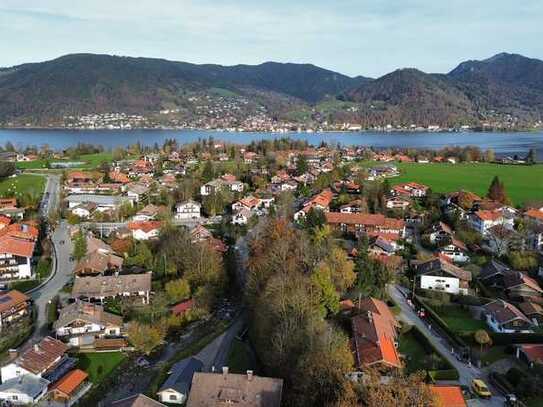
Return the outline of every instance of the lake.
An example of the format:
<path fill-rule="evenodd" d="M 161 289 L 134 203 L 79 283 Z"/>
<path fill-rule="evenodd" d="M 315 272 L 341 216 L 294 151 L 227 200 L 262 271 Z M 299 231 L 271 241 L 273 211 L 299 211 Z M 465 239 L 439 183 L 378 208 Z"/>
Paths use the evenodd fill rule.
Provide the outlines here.
<path fill-rule="evenodd" d="M 437 149 L 447 146 L 477 146 L 483 150 L 491 148 L 500 156 L 517 154 L 524 155 L 532 148 L 536 149 L 539 160 L 543 160 L 543 132 L 501 133 L 492 132 L 478 133 L 469 132 L 443 133 L 413 132 L 337 132 L 315 133 L 240 133 L 192 130 L 29 130 L 5 130 L 0 130 L 0 146 L 10 140 L 16 147 L 24 147 L 30 145 L 40 146 L 46 144 L 55 149 L 61 149 L 80 143 L 100 144 L 107 148 L 129 145 L 138 142 L 145 145 L 162 144 L 164 140 L 174 138 L 181 144 L 193 142 L 203 138 L 214 137 L 215 140 L 246 144 L 254 140 L 289 137 L 294 139 L 305 140 L 317 146 L 322 140 L 333 144 L 369 146 L 380 148 L 388 148 L 392 147 Z"/>

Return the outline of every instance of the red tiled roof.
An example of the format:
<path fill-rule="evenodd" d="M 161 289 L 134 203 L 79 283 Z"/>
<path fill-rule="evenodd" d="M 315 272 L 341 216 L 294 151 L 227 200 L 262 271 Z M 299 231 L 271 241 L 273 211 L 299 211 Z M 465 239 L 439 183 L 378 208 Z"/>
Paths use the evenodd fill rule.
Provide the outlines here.
<path fill-rule="evenodd" d="M 59 391 L 67 396 L 71 396 L 76 389 L 88 378 L 88 374 L 82 370 L 76 369 L 69 372 L 65 375 L 51 387 L 51 390 L 57 390 Z"/>
<path fill-rule="evenodd" d="M 0 198 L 0 209 L 11 208 L 16 208 L 17 206 L 17 202 L 16 198 Z"/>
<path fill-rule="evenodd" d="M 497 211 L 481 210 L 475 212 L 475 215 L 479 217 L 481 220 L 486 221 L 495 221 L 501 218 L 502 216 L 501 212 Z"/>
<path fill-rule="evenodd" d="M 64 355 L 68 349 L 67 345 L 58 340 L 48 336 L 44 338 L 41 342 L 24 352 L 19 359 L 17 359 L 16 363 L 28 371 L 37 374 L 47 370 L 52 367 L 54 363 Z"/>
<path fill-rule="evenodd" d="M 194 304 L 194 300 L 193 299 L 189 299 L 189 300 L 184 301 L 174 306 L 171 310 L 174 315 L 180 315 L 193 308 Z"/>
<path fill-rule="evenodd" d="M 536 219 L 540 221 L 543 221 L 543 210 L 533 209 L 531 209 L 525 212 L 526 217 L 527 216 Z"/>
<path fill-rule="evenodd" d="M 401 219 L 387 218 L 381 214 L 353 213 L 327 212 L 325 214 L 327 223 L 336 224 L 348 224 L 355 225 L 374 226 L 392 229 L 403 229 L 406 223 Z"/>
<path fill-rule="evenodd" d="M 541 344 L 522 344 L 524 345 L 520 345 L 521 350 L 525 353 L 528 358 L 530 362 L 536 362 L 543 363 L 543 345 Z"/>
<path fill-rule="evenodd" d="M 146 233 L 148 233 L 153 230 L 160 229 L 162 222 L 158 221 L 136 221 L 134 222 L 129 222 L 128 225 L 128 229 L 131 230 L 141 230 L 145 232 Z"/>
<path fill-rule="evenodd" d="M 440 403 L 441 406 L 446 407 L 467 407 L 461 388 L 458 386 L 438 386 L 434 385 L 430 387 L 432 391 Z"/>
<path fill-rule="evenodd" d="M 30 300 L 26 295 L 16 290 L 13 290 L 6 293 L 0 294 L 0 313 L 7 311 L 16 306 L 22 303 L 24 303 Z"/>
<path fill-rule="evenodd" d="M 35 246 L 35 242 L 23 239 L 16 238 L 8 235 L 0 237 L 0 254 L 9 254 L 27 258 L 31 257 L 34 251 Z"/>

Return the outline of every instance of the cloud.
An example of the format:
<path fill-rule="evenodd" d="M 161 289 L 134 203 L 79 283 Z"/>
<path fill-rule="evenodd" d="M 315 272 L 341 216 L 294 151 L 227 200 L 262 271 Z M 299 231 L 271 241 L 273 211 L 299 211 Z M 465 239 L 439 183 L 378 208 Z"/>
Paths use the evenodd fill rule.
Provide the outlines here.
<path fill-rule="evenodd" d="M 70 52 L 97 52 L 141 56 L 150 56 L 201 63 L 259 63 L 267 60 L 309 62 L 353 75 L 360 74 L 378 76 L 399 67 L 414 66 L 427 71 L 447 72 L 463 59 L 487 57 L 499 51 L 512 51 L 542 58 L 543 53 L 538 40 L 543 32 L 540 22 L 543 18 L 543 1 L 525 0 L 516 3 L 508 0 L 482 0 L 476 3 L 466 0 L 449 0 L 445 2 L 429 0 L 296 0 L 276 0 L 265 2 L 250 0 L 105 0 L 82 1 L 66 0 L 2 0 L 0 11 L 0 36 L 10 41 L 0 41 L 1 64 L 6 65 L 51 58 Z"/>

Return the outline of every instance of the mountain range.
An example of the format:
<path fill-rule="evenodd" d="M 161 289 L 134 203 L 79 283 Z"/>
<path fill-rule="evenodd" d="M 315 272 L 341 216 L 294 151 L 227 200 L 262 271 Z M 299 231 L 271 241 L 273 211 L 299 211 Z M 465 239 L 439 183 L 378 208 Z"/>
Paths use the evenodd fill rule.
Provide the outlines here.
<path fill-rule="evenodd" d="M 448 74 L 430 74 L 414 69 L 400 69 L 376 79 L 361 76 L 351 77 L 309 64 L 276 63 L 269 62 L 258 65 L 223 66 L 206 64 L 201 65 L 157 59 L 88 54 L 71 54 L 50 61 L 26 64 L 0 69 L 0 125 L 48 125 L 60 123 L 64 117 L 98 113 L 123 112 L 130 114 L 151 115 L 168 108 L 187 118 L 198 114 L 198 109 L 193 106 L 196 97 L 243 100 L 238 118 L 263 111 L 275 120 L 336 123 L 347 121 L 369 127 L 389 124 L 407 126 L 413 124 L 420 126 L 436 125 L 445 126 L 474 125 L 491 122 L 508 127 L 529 127 L 543 119 L 543 61 L 514 54 L 502 53 L 486 60 L 462 62 Z"/>

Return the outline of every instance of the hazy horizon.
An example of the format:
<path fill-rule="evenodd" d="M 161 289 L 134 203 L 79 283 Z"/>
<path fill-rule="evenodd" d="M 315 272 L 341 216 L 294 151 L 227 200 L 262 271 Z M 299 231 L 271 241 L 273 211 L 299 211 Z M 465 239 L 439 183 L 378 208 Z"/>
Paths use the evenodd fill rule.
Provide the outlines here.
<path fill-rule="evenodd" d="M 451 0 L 447 4 L 426 0 L 392 0 L 384 3 L 377 0 L 345 0 L 336 5 L 324 0 L 275 1 L 271 4 L 256 4 L 248 0 L 149 0 L 108 2 L 99 0 L 87 4 L 64 0 L 29 0 L 23 3 L 17 0 L 0 0 L 0 66 L 5 67 L 54 59 L 66 54 L 87 53 L 156 58 L 203 64 L 237 65 L 242 64 L 256 65 L 267 61 L 301 63 L 309 63 L 351 76 L 379 77 L 396 69 L 410 67 L 433 73 L 447 73 L 465 60 L 485 59 L 502 52 L 515 53 L 542 60 L 543 50 L 539 42 L 543 32 L 543 1 L 531 0 L 515 3 L 505 0 L 483 0 L 475 4 L 466 0 Z"/>

